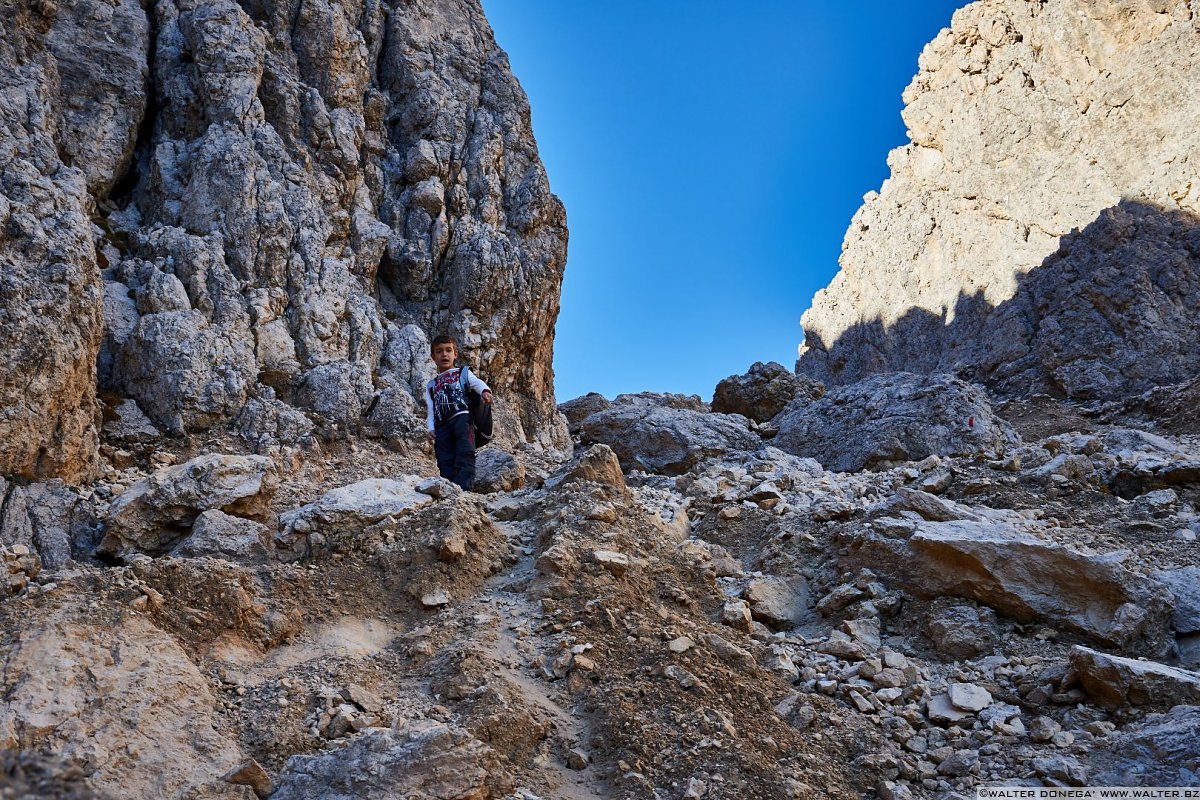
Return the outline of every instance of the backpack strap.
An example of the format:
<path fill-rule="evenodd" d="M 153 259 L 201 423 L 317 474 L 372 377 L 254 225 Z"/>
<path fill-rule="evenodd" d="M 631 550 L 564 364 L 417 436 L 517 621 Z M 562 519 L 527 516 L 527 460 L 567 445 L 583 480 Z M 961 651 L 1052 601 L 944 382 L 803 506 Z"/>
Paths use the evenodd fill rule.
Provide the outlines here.
<path fill-rule="evenodd" d="M 468 366 L 465 365 L 460 368 L 459 383 L 464 393 L 464 397 L 468 397 L 470 392 L 470 387 L 468 382 L 468 378 L 470 370 Z"/>

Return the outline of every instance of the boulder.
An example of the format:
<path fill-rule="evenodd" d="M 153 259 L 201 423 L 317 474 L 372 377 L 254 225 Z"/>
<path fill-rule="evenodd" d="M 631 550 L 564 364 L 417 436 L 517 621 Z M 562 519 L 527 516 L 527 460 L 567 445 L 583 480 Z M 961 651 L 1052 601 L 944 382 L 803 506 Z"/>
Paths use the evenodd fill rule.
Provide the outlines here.
<path fill-rule="evenodd" d="M 749 602 L 753 618 L 776 630 L 791 628 L 800 623 L 807 615 L 809 600 L 807 583 L 802 576 L 788 582 L 773 575 L 751 579 L 747 584 L 742 596 Z"/>
<path fill-rule="evenodd" d="M 145 616 L 128 611 L 43 608 L 12 631 L 15 639 L 0 669 L 0 680 L 7 690 L 0 708 L 0 748 L 31 747 L 60 754 L 63 758 L 90 766 L 89 785 L 98 791 L 116 797 L 170 797 L 245 798 L 241 791 L 221 782 L 222 774 L 244 759 L 237 744 L 215 730 L 214 699 L 209 683 L 170 635 L 156 628 Z"/>
<path fill-rule="evenodd" d="M 474 491 L 482 493 L 508 492 L 522 488 L 525 484 L 525 469 L 521 461 L 512 454 L 489 446 L 476 452 L 476 479 L 473 487 Z"/>
<path fill-rule="evenodd" d="M 99 527 L 94 501 L 84 497 L 75 489 L 58 480 L 24 485 L 9 485 L 0 477 L 0 544 L 24 544 L 37 553 L 45 567 L 54 569 L 61 566 L 72 558 L 85 558 L 91 555 L 97 544 Z"/>
<path fill-rule="evenodd" d="M 798 375 L 785 367 L 775 362 L 755 362 L 746 374 L 727 377 L 717 385 L 711 405 L 713 412 L 739 414 L 757 422 L 765 422 L 773 418 L 790 403 L 799 398 L 812 402 L 824 395 L 824 385 L 804 375 Z"/>
<path fill-rule="evenodd" d="M 896 463 L 921 460 L 931 455 L 998 458 L 1020 443 L 1017 435 L 1008 424 L 995 415 L 986 390 L 948 375 L 923 376 L 909 373 L 895 373 L 875 376 L 852 385 L 833 389 L 815 403 L 802 400 L 792 403 L 774 420 L 780 431 L 773 444 L 784 451 L 817 459 L 829 470 L 846 472 L 885 467 Z"/>
<path fill-rule="evenodd" d="M 685 472 L 704 459 L 720 456 L 733 451 L 751 451 L 760 445 L 760 438 L 750 431 L 744 417 L 709 413 L 697 409 L 680 396 L 622 395 L 609 409 L 592 414 L 580 423 L 580 438 L 586 444 L 598 443 L 607 445 L 615 452 L 624 470 L 640 469 L 653 473 L 676 475 Z"/>
<path fill-rule="evenodd" d="M 989 521 L 957 520 L 940 522 L 918 521 L 914 533 L 905 540 L 870 534 L 860 539 L 847 559 L 849 567 L 866 567 L 920 597 L 954 596 L 974 600 L 1022 622 L 1042 618 L 1102 645 L 1137 654 L 1156 654 L 1164 651 L 1171 612 L 1169 594 L 1161 584 L 1125 569 L 1116 559 L 1084 553 L 1043 539 L 1014 525 Z"/>
<path fill-rule="evenodd" d="M 1099 706 L 1115 707 L 1127 703 L 1131 705 L 1156 705 L 1164 708 L 1179 704 L 1200 704 L 1200 674 L 1151 661 L 1130 659 L 1103 653 L 1077 645 L 1070 653 L 1071 665 L 1084 689 Z"/>
<path fill-rule="evenodd" d="M 291 756 L 279 778 L 273 800 L 369 800 L 373 798 L 406 798 L 410 800 L 438 800 L 498 797 L 507 790 L 506 770 L 501 769 L 498 755 L 489 747 L 458 727 L 427 719 L 404 723 L 393 731 L 373 731 L 352 739 L 346 747 L 326 753 Z"/>
<path fill-rule="evenodd" d="M 580 423 L 589 416 L 609 408 L 612 404 L 603 395 L 593 392 L 559 404 L 558 409 L 565 417 L 572 435 L 578 435 Z"/>
<path fill-rule="evenodd" d="M 612 448 L 604 444 L 597 444 L 578 454 L 558 472 L 548 478 L 544 484 L 549 488 L 581 483 L 595 483 L 623 493 L 626 489 L 626 484 L 619 460 Z"/>
<path fill-rule="evenodd" d="M 177 557 L 216 557 L 240 563 L 262 563 L 271 555 L 268 546 L 270 539 L 266 526 L 253 520 L 232 516 L 216 509 L 212 509 L 199 514 L 192 528 L 192 533 L 171 551 L 171 555 Z"/>
<path fill-rule="evenodd" d="M 260 517 L 264 515 L 278 483 L 276 471 L 272 461 L 267 457 L 208 454 L 191 459 L 183 464 L 163 469 L 129 487 L 110 507 L 99 548 L 101 552 L 123 557 L 135 552 L 157 555 L 167 552 L 189 533 L 195 520 L 202 512 L 214 509 L 238 516 Z"/>

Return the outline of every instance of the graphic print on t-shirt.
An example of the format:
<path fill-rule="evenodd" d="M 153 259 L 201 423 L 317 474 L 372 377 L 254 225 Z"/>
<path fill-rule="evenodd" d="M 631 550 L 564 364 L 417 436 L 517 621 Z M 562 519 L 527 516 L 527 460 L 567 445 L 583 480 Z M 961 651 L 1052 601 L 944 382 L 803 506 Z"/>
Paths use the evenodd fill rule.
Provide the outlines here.
<path fill-rule="evenodd" d="M 460 381 L 460 368 L 445 371 L 434 379 L 431 393 L 433 400 L 435 419 L 438 424 L 442 424 L 457 414 L 468 410 L 468 406 L 466 396 Z"/>

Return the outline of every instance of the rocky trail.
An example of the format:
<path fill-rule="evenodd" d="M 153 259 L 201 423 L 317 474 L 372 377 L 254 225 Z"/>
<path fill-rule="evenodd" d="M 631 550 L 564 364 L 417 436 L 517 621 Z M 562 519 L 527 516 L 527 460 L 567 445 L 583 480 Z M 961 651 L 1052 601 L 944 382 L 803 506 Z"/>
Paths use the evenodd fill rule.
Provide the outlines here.
<path fill-rule="evenodd" d="M 397 460 L 370 443 L 288 457 L 290 475 L 238 454 L 124 471 L 131 484 L 90 506 L 125 565 L 41 565 L 29 546 L 6 546 L 11 596 L 3 605 L 6 701 L 0 727 L 46 771 L 98 795 L 247 796 L 236 782 L 257 775 L 261 797 L 635 797 L 951 797 L 985 784 L 1075 786 L 1101 781 L 1191 783 L 1200 772 L 1190 739 L 1192 704 L 1200 702 L 1199 530 L 1196 441 L 1125 426 L 1090 409 L 1041 398 L 999 407 L 975 396 L 976 421 L 955 439 L 904 438 L 914 419 L 953 429 L 967 387 L 910 375 L 910 384 L 941 385 L 888 416 L 860 423 L 855 452 L 834 436 L 838 455 L 873 464 L 871 469 L 838 473 L 775 446 L 807 415 L 843 415 L 805 394 L 756 434 L 748 417 L 714 412 L 695 399 L 645 394 L 562 406 L 581 443 L 567 459 L 525 458 L 523 485 L 479 495 L 420 475 L 367 478 L 374 465 L 421 465 L 419 450 Z M 128 511 L 188 507 L 195 523 L 183 542 L 148 538 Z M 251 548 L 234 514 L 203 543 L 209 504 L 266 510 Z M 675 475 L 646 472 L 640 464 L 675 452 L 710 453 Z M 512 460 L 482 458 L 481 485 L 504 485 Z M 329 488 L 317 495 L 288 481 L 310 481 L 316 457 Z M 152 765 L 160 752 L 176 767 L 164 777 Z M 619 448 L 638 454 L 638 466 L 623 467 Z M 735 424 L 754 438 L 723 441 Z M 148 491 L 160 499 L 154 507 L 133 502 Z M 115 653 L 101 669 L 87 653 Z M 170 732 L 171 749 L 147 743 Z"/>

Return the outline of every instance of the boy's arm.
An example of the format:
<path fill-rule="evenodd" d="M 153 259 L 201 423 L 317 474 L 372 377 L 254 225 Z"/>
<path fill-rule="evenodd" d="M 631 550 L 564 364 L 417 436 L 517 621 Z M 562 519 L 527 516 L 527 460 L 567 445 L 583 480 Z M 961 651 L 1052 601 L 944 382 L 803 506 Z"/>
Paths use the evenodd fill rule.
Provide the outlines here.
<path fill-rule="evenodd" d="M 468 371 L 468 385 L 472 390 L 481 395 L 485 392 L 491 393 L 491 391 L 487 384 L 472 371 Z"/>

